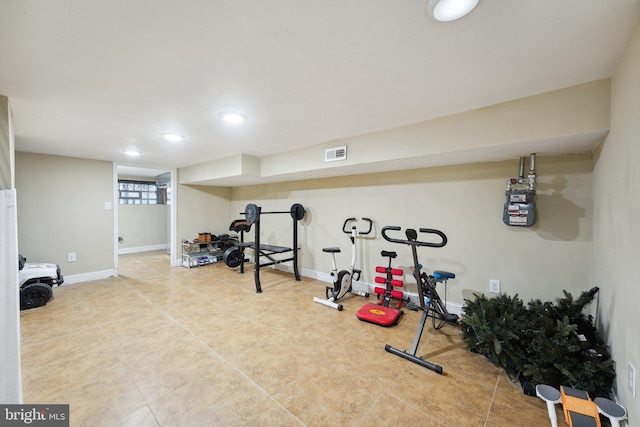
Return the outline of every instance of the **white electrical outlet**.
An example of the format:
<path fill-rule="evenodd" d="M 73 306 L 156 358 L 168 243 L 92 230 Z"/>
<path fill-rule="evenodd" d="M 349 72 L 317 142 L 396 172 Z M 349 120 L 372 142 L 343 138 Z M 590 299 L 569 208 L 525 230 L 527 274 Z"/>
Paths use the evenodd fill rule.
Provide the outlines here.
<path fill-rule="evenodd" d="M 76 253 L 72 252 L 69 252 L 67 256 L 67 261 L 70 262 L 75 262 L 76 260 Z"/>
<path fill-rule="evenodd" d="M 500 287 L 501 289 L 501 284 L 500 280 L 490 279 L 489 284 L 490 285 L 489 290 L 490 293 L 494 293 L 498 294 L 501 292 Z"/>
<path fill-rule="evenodd" d="M 628 386 L 631 393 L 633 397 L 636 397 L 636 372 L 635 368 L 631 362 L 629 362 L 628 365 Z"/>

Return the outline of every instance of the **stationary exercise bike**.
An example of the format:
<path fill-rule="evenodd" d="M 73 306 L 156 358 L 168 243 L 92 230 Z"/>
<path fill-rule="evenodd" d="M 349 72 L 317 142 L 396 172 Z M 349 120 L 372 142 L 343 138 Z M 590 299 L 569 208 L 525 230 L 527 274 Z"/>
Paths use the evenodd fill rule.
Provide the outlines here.
<path fill-rule="evenodd" d="M 343 308 L 342 304 L 336 303 L 341 299 L 349 292 L 360 296 L 369 297 L 368 293 L 351 289 L 354 280 L 359 280 L 361 274 L 361 270 L 355 269 L 355 265 L 357 256 L 356 237 L 371 234 L 373 223 L 371 219 L 362 217 L 362 221 L 368 222 L 368 229 L 365 231 L 358 231 L 356 225 L 352 224 L 351 229 L 347 229 L 348 225 L 357 221 L 357 219 L 352 217 L 345 220 L 342 229 L 344 233 L 350 235 L 350 239 L 352 244 L 352 258 L 349 270 L 342 270 L 338 272 L 336 258 L 336 254 L 341 252 L 340 247 L 331 247 L 323 248 L 321 251 L 332 254 L 332 269 L 331 276 L 333 280 L 333 285 L 326 287 L 325 293 L 326 299 L 314 297 L 314 302 L 322 304 L 341 311 Z"/>

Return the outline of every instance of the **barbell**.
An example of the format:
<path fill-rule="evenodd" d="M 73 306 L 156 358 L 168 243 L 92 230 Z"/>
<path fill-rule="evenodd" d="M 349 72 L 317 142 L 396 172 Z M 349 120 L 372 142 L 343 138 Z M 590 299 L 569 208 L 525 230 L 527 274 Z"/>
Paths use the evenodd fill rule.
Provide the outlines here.
<path fill-rule="evenodd" d="M 251 224 L 255 223 L 260 215 L 265 214 L 284 214 L 289 213 L 294 220 L 298 221 L 304 218 L 305 212 L 304 206 L 298 203 L 292 205 L 289 211 L 271 211 L 267 212 L 260 210 L 262 209 L 255 204 L 251 203 L 245 207 L 245 211 L 240 213 L 245 215 L 246 220 Z"/>

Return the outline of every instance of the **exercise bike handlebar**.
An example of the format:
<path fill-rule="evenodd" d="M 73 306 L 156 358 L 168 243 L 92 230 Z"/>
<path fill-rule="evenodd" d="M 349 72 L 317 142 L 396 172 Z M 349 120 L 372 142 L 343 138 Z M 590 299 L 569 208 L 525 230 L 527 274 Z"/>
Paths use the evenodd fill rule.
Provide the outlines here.
<path fill-rule="evenodd" d="M 399 239 L 391 237 L 387 234 L 387 231 L 400 231 L 402 227 L 396 226 L 386 226 L 382 228 L 381 233 L 384 239 L 390 242 L 409 245 L 413 246 L 442 247 L 446 245 L 448 240 L 445 234 L 439 230 L 427 228 L 419 228 L 419 233 L 434 234 L 441 238 L 441 242 L 428 242 L 417 240 L 418 234 L 415 229 L 409 228 L 405 230 L 406 239 Z"/>
<path fill-rule="evenodd" d="M 358 219 L 354 217 L 350 218 L 347 218 L 344 223 L 342 229 L 345 234 L 351 234 L 352 230 L 355 226 L 354 225 L 351 229 L 347 229 L 347 225 L 351 222 L 356 221 L 358 221 Z M 363 217 L 362 220 L 368 222 L 368 230 L 366 231 L 358 231 L 357 234 L 359 235 L 363 235 L 370 234 L 372 230 L 373 226 L 373 222 L 371 219 Z"/>

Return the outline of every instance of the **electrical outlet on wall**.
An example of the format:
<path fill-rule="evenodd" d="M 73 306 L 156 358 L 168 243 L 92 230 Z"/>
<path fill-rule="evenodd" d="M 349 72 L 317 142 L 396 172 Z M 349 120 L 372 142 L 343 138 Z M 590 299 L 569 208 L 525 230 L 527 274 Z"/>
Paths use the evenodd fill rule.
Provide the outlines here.
<path fill-rule="evenodd" d="M 499 280 L 494 279 L 490 279 L 490 287 L 489 292 L 499 294 L 501 291 L 501 281 Z"/>
<path fill-rule="evenodd" d="M 76 253 L 74 252 L 69 252 L 67 257 L 67 261 L 70 262 L 75 262 L 76 260 Z"/>

